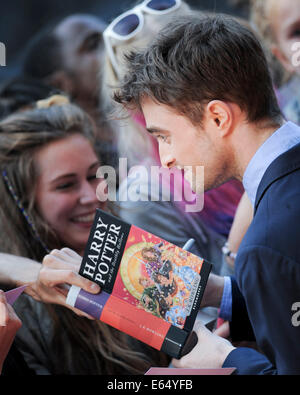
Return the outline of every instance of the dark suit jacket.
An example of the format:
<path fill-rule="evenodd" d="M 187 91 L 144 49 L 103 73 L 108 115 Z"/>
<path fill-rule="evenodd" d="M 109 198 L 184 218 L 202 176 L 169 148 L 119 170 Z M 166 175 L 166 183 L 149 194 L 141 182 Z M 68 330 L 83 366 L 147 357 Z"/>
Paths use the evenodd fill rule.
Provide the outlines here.
<path fill-rule="evenodd" d="M 236 267 L 235 278 L 232 278 L 233 304 L 231 331 L 233 340 L 256 340 L 261 353 L 252 349 L 238 348 L 231 352 L 224 363 L 224 367 L 237 367 L 237 374 L 300 374 L 300 326 L 293 325 L 292 319 L 293 313 L 292 308 L 293 304 L 300 301 L 300 143 L 290 150 L 279 157 L 270 165 L 263 177 L 258 189 L 255 206 L 255 215 L 252 223 L 241 245 L 236 261 Z"/>

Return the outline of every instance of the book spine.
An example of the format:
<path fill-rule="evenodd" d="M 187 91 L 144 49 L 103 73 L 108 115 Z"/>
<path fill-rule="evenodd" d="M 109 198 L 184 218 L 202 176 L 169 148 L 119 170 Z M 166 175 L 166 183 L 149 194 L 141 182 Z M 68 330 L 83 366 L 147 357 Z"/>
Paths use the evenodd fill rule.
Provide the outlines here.
<path fill-rule="evenodd" d="M 190 352 L 194 348 L 197 343 L 198 339 L 196 333 L 192 331 L 193 332 L 187 332 L 172 325 L 171 326 L 168 332 L 162 345 L 161 350 L 162 351 L 174 358 L 179 359 Z"/>
<path fill-rule="evenodd" d="M 204 292 L 205 290 L 209 275 L 211 271 L 212 265 L 208 262 L 204 260 L 202 266 L 201 271 L 199 277 L 199 281 L 192 292 L 194 294 L 194 298 L 190 298 L 194 301 L 190 307 L 189 317 L 188 315 L 184 328 L 188 332 L 192 331 L 195 321 L 197 315 L 199 311 Z"/>
<path fill-rule="evenodd" d="M 177 359 L 184 355 L 183 351 L 189 342 L 191 334 L 170 324 L 163 320 L 141 309 L 139 309 L 116 297 L 103 291 L 99 294 L 91 294 L 73 285 L 69 291 L 67 298 L 67 304 L 78 309 L 103 322 L 141 341 L 158 350 L 160 350 Z"/>

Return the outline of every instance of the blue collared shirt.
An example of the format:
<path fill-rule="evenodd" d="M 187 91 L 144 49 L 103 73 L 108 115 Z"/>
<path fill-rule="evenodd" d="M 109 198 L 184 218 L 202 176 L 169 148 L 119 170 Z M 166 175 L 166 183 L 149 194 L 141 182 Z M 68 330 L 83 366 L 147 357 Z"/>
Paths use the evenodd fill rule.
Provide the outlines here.
<path fill-rule="evenodd" d="M 256 194 L 260 183 L 267 169 L 275 159 L 299 143 L 300 143 L 300 127 L 291 122 L 287 122 L 267 139 L 264 144 L 260 147 L 251 160 L 244 174 L 243 180 L 243 184 L 248 196 L 252 202 L 253 208 L 255 204 Z"/>
<path fill-rule="evenodd" d="M 269 137 L 257 151 L 248 165 L 244 174 L 243 181 L 244 188 L 254 208 L 257 191 L 264 174 L 273 161 L 281 155 L 296 145 L 300 143 L 300 127 L 291 122 L 287 122 Z M 230 321 L 232 317 L 232 296 L 231 281 L 229 277 L 225 277 L 224 289 L 221 304 L 219 316 L 225 320 Z"/>

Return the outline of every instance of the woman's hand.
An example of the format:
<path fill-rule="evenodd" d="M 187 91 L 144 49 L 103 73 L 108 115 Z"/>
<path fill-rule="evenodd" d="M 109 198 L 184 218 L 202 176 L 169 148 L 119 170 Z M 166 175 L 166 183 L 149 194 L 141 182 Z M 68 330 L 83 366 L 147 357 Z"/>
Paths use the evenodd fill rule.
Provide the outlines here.
<path fill-rule="evenodd" d="M 0 375 L 2 370 L 3 364 L 13 342 L 16 334 L 18 330 L 22 325 L 21 321 L 16 314 L 11 306 L 7 303 L 6 298 L 4 292 L 0 289 Z"/>
<path fill-rule="evenodd" d="M 90 293 L 100 293 L 100 287 L 96 284 L 79 275 L 78 273 L 82 259 L 76 252 L 68 248 L 64 248 L 60 250 L 54 250 L 44 258 L 42 264 L 27 258 L 6 254 L 0 253 L 0 282 L 11 288 L 19 287 L 25 285 L 27 286 L 24 292 L 36 300 L 46 303 L 57 304 L 72 308 L 66 304 L 66 296 L 68 292 L 68 285 L 75 285 Z M 72 309 L 81 315 L 85 315 L 77 310 Z"/>
<path fill-rule="evenodd" d="M 47 303 L 58 304 L 69 308 L 78 314 L 89 318 L 93 318 L 78 310 L 71 307 L 66 304 L 66 298 L 70 285 L 74 285 L 79 287 L 90 293 L 94 293 L 95 294 L 100 292 L 100 287 L 96 284 L 81 276 L 78 273 L 82 259 L 82 257 L 72 250 L 68 248 L 64 248 L 61 250 L 54 250 L 44 258 L 35 282 L 28 287 L 27 293 L 31 295 L 35 299 Z"/>

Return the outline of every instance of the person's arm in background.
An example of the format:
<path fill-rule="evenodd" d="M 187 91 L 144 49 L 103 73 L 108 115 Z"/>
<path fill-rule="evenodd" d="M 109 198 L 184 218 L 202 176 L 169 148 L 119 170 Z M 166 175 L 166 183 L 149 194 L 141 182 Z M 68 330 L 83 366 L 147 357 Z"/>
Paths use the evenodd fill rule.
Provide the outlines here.
<path fill-rule="evenodd" d="M 18 330 L 22 325 L 21 321 L 17 316 L 12 307 L 7 303 L 6 298 L 4 292 L 0 289 L 0 374 L 1 374 L 4 362 L 6 358 L 14 340 L 16 334 Z"/>
<path fill-rule="evenodd" d="M 230 232 L 227 241 L 229 250 L 236 254 L 243 239 L 252 221 L 253 217 L 254 210 L 252 204 L 245 191 L 242 197 L 238 206 Z M 226 259 L 228 265 L 232 268 L 234 267 L 234 260 L 228 256 Z"/>
<path fill-rule="evenodd" d="M 234 271 L 235 257 L 238 251 L 240 245 L 252 221 L 254 212 L 252 204 L 245 191 L 237 208 L 232 226 L 226 243 L 228 250 L 234 254 L 224 255 L 224 262 L 227 267 L 223 266 L 223 270 L 222 275 L 224 275 L 224 291 L 221 302 L 219 315 L 225 322 L 216 329 L 214 333 L 225 338 L 229 338 L 230 332 L 229 321 L 231 321 L 232 315 L 232 287 L 235 287 L 235 282 L 234 278 L 229 278 L 234 275 Z"/>
<path fill-rule="evenodd" d="M 231 272 L 233 276 L 235 259 L 230 256 L 225 256 L 226 263 L 230 269 L 223 272 L 223 277 L 210 275 L 206 290 L 204 295 L 203 302 L 204 306 L 212 306 L 220 308 L 220 316 L 226 321 L 213 332 L 217 335 L 228 339 L 230 335 L 229 321 L 231 321 L 232 313 L 232 286 L 236 286 L 234 279 L 229 277 Z M 253 207 L 245 191 L 238 206 L 235 216 L 228 239 L 227 244 L 228 249 L 235 254 L 236 254 L 243 239 L 253 219 Z"/>

